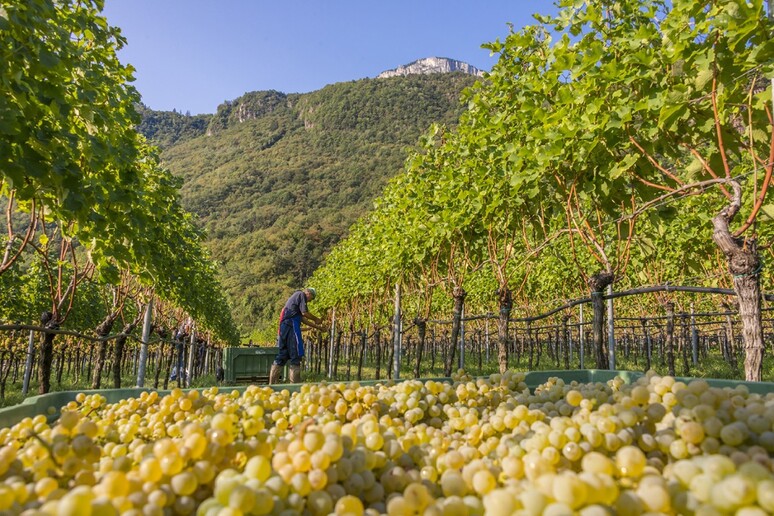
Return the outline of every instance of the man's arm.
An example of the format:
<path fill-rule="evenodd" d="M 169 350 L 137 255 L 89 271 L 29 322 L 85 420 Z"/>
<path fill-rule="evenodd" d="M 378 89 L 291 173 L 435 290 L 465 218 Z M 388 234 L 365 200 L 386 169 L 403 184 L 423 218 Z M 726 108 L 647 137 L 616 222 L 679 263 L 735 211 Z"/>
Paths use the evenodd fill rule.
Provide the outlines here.
<path fill-rule="evenodd" d="M 301 322 L 307 325 L 317 329 L 321 331 L 326 331 L 324 330 L 328 329 L 323 326 L 323 320 L 320 318 L 308 312 L 304 312 L 302 315 Z"/>

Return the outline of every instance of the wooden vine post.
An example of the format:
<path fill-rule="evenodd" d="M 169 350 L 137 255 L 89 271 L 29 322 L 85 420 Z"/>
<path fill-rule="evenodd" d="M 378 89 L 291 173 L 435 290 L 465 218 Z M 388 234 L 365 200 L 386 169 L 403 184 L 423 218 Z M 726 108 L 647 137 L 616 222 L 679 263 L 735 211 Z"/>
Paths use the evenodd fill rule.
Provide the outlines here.
<path fill-rule="evenodd" d="M 148 302 L 144 316 L 141 346 L 139 363 L 136 386 L 140 388 L 144 387 L 145 378 L 148 355 L 148 345 L 152 324 L 153 298 L 151 297 Z"/>
<path fill-rule="evenodd" d="M 401 292 L 400 283 L 396 283 L 395 290 L 393 329 L 392 341 L 393 347 L 393 379 L 397 380 L 400 379 L 400 365 L 401 343 Z"/>
<path fill-rule="evenodd" d="M 696 319 L 694 303 L 692 301 L 690 306 L 691 312 L 691 331 L 692 353 L 692 363 L 693 367 L 698 367 L 698 332 L 696 323 Z"/>
<path fill-rule="evenodd" d="M 26 357 L 24 374 L 23 381 L 22 396 L 25 398 L 28 392 L 32 372 L 34 357 L 35 348 L 34 345 L 34 331 L 30 329 L 27 354 Z"/>
<path fill-rule="evenodd" d="M 195 358 L 196 350 L 196 345 L 197 339 L 195 327 L 193 322 L 191 322 L 190 329 L 190 334 L 188 358 L 188 362 L 187 367 L 185 372 L 184 381 L 185 385 L 190 388 L 192 379 L 194 362 Z"/>
<path fill-rule="evenodd" d="M 610 297 L 607 301 L 607 314 L 608 336 L 608 368 L 612 370 L 616 368 L 615 351 L 616 347 L 615 336 L 614 314 L 613 299 Z M 613 292 L 612 283 L 607 285 L 607 290 L 609 297 Z"/>
<path fill-rule="evenodd" d="M 464 308 L 464 304 L 461 308 L 460 317 L 460 325 L 459 346 L 458 369 L 464 369 L 465 363 L 465 329 Z"/>
<path fill-rule="evenodd" d="M 667 322 L 666 331 L 666 349 L 668 368 L 668 374 L 674 377 L 675 373 L 674 338 L 674 326 L 675 322 L 674 303 L 670 301 L 666 303 Z"/>
<path fill-rule="evenodd" d="M 643 336 L 643 341 L 646 360 L 646 364 L 644 370 L 647 371 L 651 369 L 651 355 L 652 357 L 651 338 L 647 326 L 647 318 L 641 318 L 640 320 L 642 328 Z"/>
<path fill-rule="evenodd" d="M 333 377 L 334 346 L 335 341 L 336 327 L 336 313 L 335 308 L 332 311 L 331 327 L 330 336 L 330 340 L 328 362 L 327 373 L 328 379 L 332 379 Z"/>
<path fill-rule="evenodd" d="M 583 349 L 586 345 L 586 333 L 583 328 L 583 305 L 579 305 L 580 313 L 578 320 L 578 353 L 580 356 L 580 368 L 584 370 L 584 364 L 585 354 Z"/>

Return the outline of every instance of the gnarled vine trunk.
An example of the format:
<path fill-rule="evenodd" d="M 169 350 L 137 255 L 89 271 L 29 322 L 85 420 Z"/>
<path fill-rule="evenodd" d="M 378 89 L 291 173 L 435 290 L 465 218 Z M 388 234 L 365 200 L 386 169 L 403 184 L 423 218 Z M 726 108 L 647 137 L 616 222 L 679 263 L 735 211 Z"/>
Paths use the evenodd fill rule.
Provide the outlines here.
<path fill-rule="evenodd" d="M 158 389 L 159 385 L 160 373 L 162 368 L 163 358 L 164 344 L 164 340 L 168 337 L 169 333 L 168 329 L 161 326 L 157 326 L 155 330 L 160 339 L 159 345 L 157 353 L 158 357 L 154 378 L 154 388 Z"/>
<path fill-rule="evenodd" d="M 97 362 L 94 367 L 92 377 L 91 389 L 99 389 L 101 385 L 101 378 L 102 372 L 106 358 L 108 342 L 104 340 L 100 340 L 98 345 Z M 118 312 L 111 312 L 95 330 L 97 337 L 102 338 L 106 337 L 112 329 L 115 321 L 118 316 Z"/>
<path fill-rule="evenodd" d="M 357 379 L 359 382 L 362 378 L 362 372 L 367 341 L 367 333 L 364 328 L 360 333 L 360 340 L 358 364 L 357 375 Z"/>
<path fill-rule="evenodd" d="M 764 347 L 761 314 L 761 298 L 760 281 L 761 263 L 755 238 L 734 237 L 731 233 L 728 225 L 741 207 L 741 188 L 738 183 L 732 182 L 734 197 L 729 205 L 713 218 L 713 240 L 727 258 L 728 268 L 733 277 L 733 284 L 738 300 L 745 354 L 744 368 L 746 381 L 761 381 L 762 366 Z"/>
<path fill-rule="evenodd" d="M 589 278 L 588 282 L 591 292 L 593 311 L 593 338 L 596 356 L 596 367 L 599 369 L 609 369 L 609 364 L 603 329 L 604 325 L 605 310 L 604 301 L 602 297 L 604 290 L 614 281 L 614 274 L 609 272 L 600 272 Z"/>
<path fill-rule="evenodd" d="M 381 377 L 381 354 L 382 354 L 380 337 L 381 337 L 379 328 L 374 331 L 374 342 L 376 362 L 376 369 L 375 376 L 378 381 Z"/>
<path fill-rule="evenodd" d="M 416 355 L 415 375 L 414 373 L 415 378 L 421 378 L 420 371 L 421 373 L 420 367 L 425 345 L 426 335 L 426 320 L 420 317 L 416 317 L 414 321 L 417 327 L 418 333 L 417 356 Z"/>
<path fill-rule="evenodd" d="M 38 369 L 39 393 L 44 395 L 50 391 L 50 382 L 53 357 L 53 345 L 55 334 L 51 333 L 44 333 Z M 46 311 L 41 316 L 41 325 L 48 329 L 58 329 L 59 324 L 53 313 Z"/>
<path fill-rule="evenodd" d="M 113 380 L 114 388 L 121 388 L 121 368 L 122 358 L 124 354 L 124 348 L 129 334 L 136 328 L 140 321 L 142 316 L 142 313 L 135 318 L 135 320 L 125 325 L 120 336 L 117 337 L 114 348 L 113 373 Z"/>
<path fill-rule="evenodd" d="M 455 287 L 452 293 L 454 301 L 452 329 L 451 338 L 444 368 L 444 372 L 445 376 L 450 376 L 453 370 L 456 348 L 458 344 L 461 322 L 462 312 L 466 295 L 466 291 L 461 287 Z"/>

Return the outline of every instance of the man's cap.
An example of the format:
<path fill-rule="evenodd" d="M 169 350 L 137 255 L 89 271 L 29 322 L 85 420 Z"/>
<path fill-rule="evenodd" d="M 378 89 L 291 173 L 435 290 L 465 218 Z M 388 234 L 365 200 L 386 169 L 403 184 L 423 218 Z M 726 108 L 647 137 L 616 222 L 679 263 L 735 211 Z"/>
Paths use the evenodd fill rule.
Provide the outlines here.
<path fill-rule="evenodd" d="M 306 287 L 304 290 L 309 292 L 311 295 L 311 299 L 313 300 L 316 296 L 316 291 L 314 288 L 310 287 Z"/>

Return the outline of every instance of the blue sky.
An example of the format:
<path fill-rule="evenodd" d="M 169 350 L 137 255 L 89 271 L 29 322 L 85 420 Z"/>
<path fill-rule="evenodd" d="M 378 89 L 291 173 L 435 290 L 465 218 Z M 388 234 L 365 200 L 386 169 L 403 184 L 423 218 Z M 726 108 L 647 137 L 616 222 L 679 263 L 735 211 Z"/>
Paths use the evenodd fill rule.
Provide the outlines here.
<path fill-rule="evenodd" d="M 480 45 L 507 36 L 509 22 L 517 28 L 532 22 L 531 13 L 555 11 L 549 0 L 445 1 L 369 0 L 285 1 L 243 0 L 106 0 L 104 14 L 111 25 L 120 27 L 129 44 L 120 53 L 121 60 L 135 67 L 136 87 L 142 95 L 144 103 L 154 109 L 197 113 L 214 113 L 219 104 L 250 91 L 275 89 L 286 93 L 315 91 L 329 84 L 376 76 L 381 72 L 427 56 L 447 57 L 467 62 L 487 71 L 496 60 Z"/>

